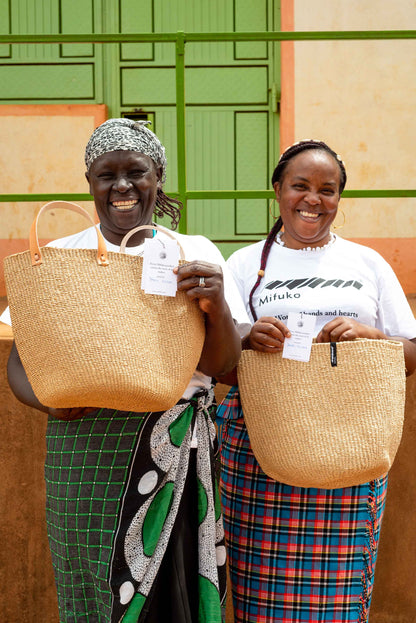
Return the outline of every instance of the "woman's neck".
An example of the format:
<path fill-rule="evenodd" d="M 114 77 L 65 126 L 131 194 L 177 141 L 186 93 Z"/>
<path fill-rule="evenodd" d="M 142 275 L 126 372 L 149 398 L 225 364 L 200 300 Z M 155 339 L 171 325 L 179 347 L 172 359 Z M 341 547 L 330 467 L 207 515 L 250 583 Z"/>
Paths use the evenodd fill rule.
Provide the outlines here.
<path fill-rule="evenodd" d="M 313 243 L 309 245 L 305 244 L 300 241 L 295 241 L 291 239 L 287 240 L 287 237 L 284 232 L 280 231 L 275 238 L 275 242 L 280 246 L 285 247 L 289 249 L 295 250 L 310 251 L 319 251 L 324 249 L 332 245 L 335 240 L 335 235 L 330 231 L 327 236 L 317 243 Z"/>

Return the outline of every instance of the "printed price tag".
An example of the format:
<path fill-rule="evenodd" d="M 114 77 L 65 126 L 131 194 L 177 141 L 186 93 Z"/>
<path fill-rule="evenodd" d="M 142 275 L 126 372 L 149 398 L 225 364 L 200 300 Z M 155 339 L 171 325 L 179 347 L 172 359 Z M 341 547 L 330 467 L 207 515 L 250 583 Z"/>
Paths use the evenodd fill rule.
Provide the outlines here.
<path fill-rule="evenodd" d="M 316 321 L 315 316 L 302 313 L 298 313 L 290 312 L 288 315 L 287 326 L 291 333 L 291 338 L 285 338 L 282 356 L 284 358 L 300 361 L 308 362 L 310 358 L 311 349 Z"/>
<path fill-rule="evenodd" d="M 175 296 L 177 291 L 177 278 L 173 271 L 179 262 L 179 248 L 177 244 L 174 240 L 162 240 L 159 238 L 148 239 L 147 237 L 144 242 L 143 267 L 141 287 L 148 294 L 157 294 L 167 296 Z"/>

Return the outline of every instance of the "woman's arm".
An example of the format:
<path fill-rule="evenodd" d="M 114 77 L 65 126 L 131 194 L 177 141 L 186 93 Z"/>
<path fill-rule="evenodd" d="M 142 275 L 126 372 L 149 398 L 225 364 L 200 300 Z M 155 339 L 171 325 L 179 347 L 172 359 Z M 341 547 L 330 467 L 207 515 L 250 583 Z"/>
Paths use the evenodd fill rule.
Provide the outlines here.
<path fill-rule="evenodd" d="M 416 338 L 410 340 L 403 338 L 394 336 L 396 337 L 389 338 L 403 342 L 404 351 L 404 355 L 406 371 L 406 376 L 410 376 L 416 369 Z"/>
<path fill-rule="evenodd" d="M 96 410 L 96 408 L 88 407 L 65 408 L 59 409 L 53 408 L 49 408 L 42 404 L 37 398 L 27 377 L 26 373 L 22 364 L 14 340 L 7 364 L 7 373 L 9 385 L 13 393 L 18 400 L 24 404 L 49 414 L 61 420 L 72 420 L 79 419 L 88 413 Z"/>
<path fill-rule="evenodd" d="M 218 376 L 227 373 L 235 367 L 240 357 L 241 351 L 241 344 L 240 337 L 237 331 L 228 306 L 224 300 L 224 306 L 219 307 L 210 311 L 206 311 L 205 321 L 206 335 L 203 348 L 198 366 L 198 369 L 209 376 Z"/>
<path fill-rule="evenodd" d="M 194 261 L 174 269 L 178 277 L 178 290 L 185 291 L 191 300 L 197 300 L 200 308 L 204 312 L 205 320 L 206 335 L 198 369 L 206 375 L 218 377 L 227 373 L 235 367 L 241 354 L 241 341 L 229 308 L 224 296 L 223 276 L 221 266 L 199 261 Z M 201 286 L 200 277 L 204 278 Z"/>
<path fill-rule="evenodd" d="M 7 364 L 7 373 L 9 385 L 13 393 L 18 400 L 24 404 L 44 412 L 48 413 L 48 408 L 41 404 L 35 395 L 27 377 L 26 373 L 22 364 L 14 340 Z"/>

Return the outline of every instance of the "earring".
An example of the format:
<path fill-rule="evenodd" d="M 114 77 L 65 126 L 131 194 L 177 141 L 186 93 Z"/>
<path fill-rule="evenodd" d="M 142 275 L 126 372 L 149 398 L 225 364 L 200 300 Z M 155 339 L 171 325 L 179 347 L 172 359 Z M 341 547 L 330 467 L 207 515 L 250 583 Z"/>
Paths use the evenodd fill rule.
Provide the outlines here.
<path fill-rule="evenodd" d="M 332 224 L 332 226 L 334 230 L 340 229 L 345 226 L 346 220 L 345 214 L 342 209 L 339 209 L 338 212 L 342 212 L 341 213 L 343 217 L 343 221 L 341 225 L 336 225 Z"/>
<path fill-rule="evenodd" d="M 276 221 L 278 217 L 272 212 L 272 206 L 273 202 L 275 202 L 277 203 L 275 196 L 274 199 L 273 197 L 269 203 L 269 213 L 272 219 Z"/>

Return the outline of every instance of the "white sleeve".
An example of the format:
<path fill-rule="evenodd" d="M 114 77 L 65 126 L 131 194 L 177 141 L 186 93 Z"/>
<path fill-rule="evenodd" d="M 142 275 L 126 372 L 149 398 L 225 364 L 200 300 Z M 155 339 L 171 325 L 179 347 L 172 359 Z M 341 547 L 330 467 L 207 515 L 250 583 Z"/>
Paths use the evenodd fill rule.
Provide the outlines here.
<path fill-rule="evenodd" d="M 9 307 L 7 307 L 0 316 L 0 322 L 2 322 L 10 326 L 11 326 L 11 319 L 10 314 Z"/>
<path fill-rule="evenodd" d="M 253 253 L 253 246 L 247 246 L 238 250 L 231 255 L 227 261 L 227 265 L 232 275 L 235 284 L 239 292 L 243 302 L 250 326 L 245 328 L 244 334 L 248 333 L 249 328 L 253 325 L 254 321 L 250 310 L 249 303 L 250 292 L 257 278 L 257 271 L 258 261 L 255 248 Z"/>
<path fill-rule="evenodd" d="M 388 336 L 395 336 L 410 339 L 416 338 L 416 320 L 397 277 L 389 264 L 383 260 L 383 264 L 382 271 L 379 275 L 379 311 L 376 326 Z"/>
<path fill-rule="evenodd" d="M 244 325 L 251 324 L 248 316 L 245 307 L 242 297 L 231 272 L 218 247 L 213 243 L 207 239 L 206 240 L 211 248 L 209 254 L 211 258 L 206 261 L 211 261 L 220 265 L 223 271 L 224 283 L 224 295 L 231 312 L 233 318 L 238 325 Z"/>
<path fill-rule="evenodd" d="M 233 279 L 242 299 L 244 302 L 245 296 L 245 282 L 244 275 L 242 275 L 240 269 L 242 265 L 239 260 L 241 253 L 237 251 L 231 255 L 227 261 L 227 266 L 232 275 Z"/>
<path fill-rule="evenodd" d="M 251 322 L 245 308 L 243 300 L 231 273 L 227 265 L 224 263 L 223 269 L 225 298 L 230 308 L 232 316 L 236 323 L 241 337 L 244 337 L 248 332 L 251 326 Z"/>

